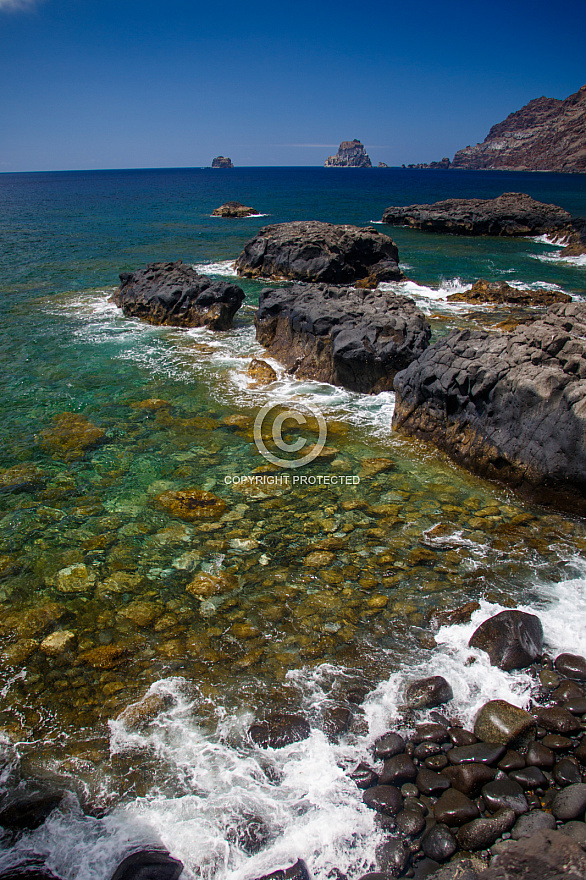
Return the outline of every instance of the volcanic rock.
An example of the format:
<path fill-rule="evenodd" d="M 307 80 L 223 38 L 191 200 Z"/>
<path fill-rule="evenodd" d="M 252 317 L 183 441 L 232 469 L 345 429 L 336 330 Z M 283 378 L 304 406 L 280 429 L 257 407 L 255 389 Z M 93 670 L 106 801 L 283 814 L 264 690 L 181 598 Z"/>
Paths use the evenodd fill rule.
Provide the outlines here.
<path fill-rule="evenodd" d="M 504 121 L 493 126 L 483 143 L 466 147 L 456 153 L 452 164 L 454 168 L 477 169 L 496 169 L 538 171 L 586 172 L 586 85 L 564 100 L 543 97 L 532 100 L 519 110 L 510 114 Z"/>
<path fill-rule="evenodd" d="M 374 753 L 376 758 L 385 760 L 403 752 L 405 749 L 405 741 L 402 736 L 394 732 L 389 732 L 384 735 L 375 741 L 374 746 Z"/>
<path fill-rule="evenodd" d="M 270 383 L 277 379 L 277 373 L 267 362 L 261 359 L 253 358 L 250 363 L 247 372 L 248 376 L 254 380 L 254 384 L 259 385 L 271 384 Z"/>
<path fill-rule="evenodd" d="M 485 785 L 482 789 L 482 796 L 485 804 L 488 810 L 495 813 L 498 809 L 505 808 L 512 809 L 517 816 L 528 812 L 529 809 L 522 786 L 505 776 L 504 778 L 495 780 Z"/>
<path fill-rule="evenodd" d="M 357 167 L 372 168 L 371 160 L 367 154 L 363 145 L 359 140 L 355 139 L 353 141 L 342 141 L 336 155 L 328 157 L 324 163 L 324 167 Z M 381 162 L 378 166 L 381 167 Z M 383 165 L 382 167 L 388 167 Z"/>
<path fill-rule="evenodd" d="M 437 823 L 428 830 L 423 836 L 421 843 L 422 850 L 427 857 L 437 862 L 445 861 L 453 855 L 457 848 L 456 840 L 447 825 L 441 823 Z"/>
<path fill-rule="evenodd" d="M 571 302 L 573 297 L 561 291 L 544 289 L 534 290 L 525 290 L 514 288 L 504 281 L 491 282 L 481 279 L 474 283 L 470 290 L 448 296 L 448 301 L 457 301 L 475 304 L 481 303 L 507 304 L 521 307 L 534 306 L 549 306 L 556 302 Z"/>
<path fill-rule="evenodd" d="M 475 631 L 469 641 L 469 646 L 480 649 L 489 654 L 491 664 L 507 671 L 514 669 L 525 668 L 541 656 L 543 649 L 543 629 L 539 618 L 534 615 L 514 610 L 508 610 L 499 613 L 483 622 Z M 490 709 L 490 714 L 497 717 L 498 712 L 500 725 L 513 723 L 518 724 L 524 716 L 517 715 L 514 707 L 501 701 L 491 701 L 498 704 Z M 505 744 L 508 744 L 519 734 L 515 732 Z M 475 728 L 475 733 L 479 738 L 483 735 Z M 507 714 L 506 718 L 499 718 Z"/>
<path fill-rule="evenodd" d="M 234 166 L 230 158 L 222 156 L 218 156 L 213 159 L 211 167 L 214 168 L 233 168 Z"/>
<path fill-rule="evenodd" d="M 571 679 L 582 680 L 586 680 L 586 660 L 583 656 L 566 653 L 562 653 L 555 659 L 554 664 L 557 671 Z"/>
<path fill-rule="evenodd" d="M 112 876 L 111 880 L 177 880 L 184 869 L 182 862 L 171 857 L 167 852 L 159 850 L 148 850 L 134 853 L 127 857 L 118 867 Z"/>
<path fill-rule="evenodd" d="M 377 785 L 368 789 L 364 792 L 363 801 L 368 807 L 386 815 L 395 816 L 401 808 L 403 801 L 400 791 L 395 786 L 387 785 Z"/>
<path fill-rule="evenodd" d="M 469 797 L 477 797 L 485 784 L 493 780 L 496 774 L 496 770 L 484 764 L 478 763 L 469 763 L 445 767 L 439 775 L 445 777 L 451 784 L 453 788 L 461 792 Z"/>
<path fill-rule="evenodd" d="M 310 733 L 310 726 L 304 716 L 285 713 L 273 713 L 263 721 L 254 723 L 249 729 L 249 736 L 255 743 L 263 748 L 281 748 L 292 743 L 306 739 Z"/>
<path fill-rule="evenodd" d="M 515 823 L 516 817 L 514 811 L 508 808 L 502 808 L 489 818 L 482 817 L 474 820 L 461 827 L 457 833 L 458 841 L 462 849 L 474 851 L 488 848 L 493 845 L 500 836 L 511 829 Z"/>
<path fill-rule="evenodd" d="M 263 227 L 254 239 L 248 242 L 236 262 L 237 273 L 243 276 L 298 280 L 308 282 L 324 282 L 338 284 L 352 283 L 371 277 L 375 287 L 377 282 L 399 280 L 403 277 L 398 265 L 398 250 L 393 240 L 374 227 L 363 228 L 350 225 L 338 225 L 314 221 L 297 221 Z"/>
<path fill-rule="evenodd" d="M 408 685 L 405 692 L 405 703 L 412 708 L 435 708 L 450 701 L 453 697 L 453 692 L 449 683 L 441 676 L 433 676 L 433 677 L 417 680 Z"/>
<path fill-rule="evenodd" d="M 391 225 L 403 225 L 430 232 L 475 236 L 481 235 L 504 236 L 526 236 L 573 231 L 572 216 L 561 207 L 536 201 L 524 193 L 506 193 L 494 199 L 449 199 L 430 204 L 414 205 L 403 207 L 390 207 L 383 213 L 383 223 Z"/>
<path fill-rule="evenodd" d="M 251 216 L 259 215 L 260 212 L 254 208 L 246 206 L 239 202 L 235 201 L 230 201 L 211 211 L 213 215 L 228 218 L 241 218 Z"/>
<path fill-rule="evenodd" d="M 494 700 L 485 704 L 480 711 L 475 723 L 475 735 L 482 741 L 516 746 L 524 745 L 535 731 L 536 724 L 533 716 L 521 709 L 503 700 Z M 480 636 L 474 646 L 479 647 Z M 472 638 L 476 636 L 478 629 Z"/>
<path fill-rule="evenodd" d="M 483 331 L 454 331 L 430 347 L 409 367 L 395 377 L 396 402 L 393 424 L 395 429 L 431 441 L 459 463 L 483 476 L 507 482 L 537 500 L 567 508 L 574 514 L 586 511 L 586 303 L 573 302 L 553 306 L 536 321 L 518 326 L 513 333 L 490 333 Z"/>
<path fill-rule="evenodd" d="M 480 813 L 476 804 L 461 792 L 452 787 L 443 793 L 433 808 L 434 815 L 437 821 L 450 827 L 462 825 L 480 816 Z"/>
<path fill-rule="evenodd" d="M 569 837 L 554 830 L 544 829 L 511 845 L 505 851 L 496 856 L 488 870 L 481 875 L 484 880 L 548 880 L 582 880 L 586 875 L 586 855 L 578 844 Z"/>
<path fill-rule="evenodd" d="M 300 378 L 310 378 L 364 393 L 373 393 L 391 389 L 394 375 L 421 354 L 429 343 L 431 330 L 423 315 L 411 299 L 379 291 L 366 291 L 322 285 L 309 286 L 297 284 L 287 289 L 267 289 L 261 292 L 255 322 L 258 341 L 291 372 Z"/>
<path fill-rule="evenodd" d="M 586 809 L 586 784 L 582 783 L 578 783 L 561 790 L 556 795 L 552 805 L 552 812 L 556 819 L 563 821 L 573 820 L 584 816 Z"/>
<path fill-rule="evenodd" d="M 222 281 L 214 281 L 179 261 L 172 263 L 154 263 L 137 272 L 120 274 L 121 286 L 112 296 L 112 301 L 121 308 L 125 316 L 138 318 L 152 324 L 186 328 L 205 326 L 213 330 L 226 330 L 231 328 L 233 316 L 244 300 L 244 292 L 236 285 Z"/>

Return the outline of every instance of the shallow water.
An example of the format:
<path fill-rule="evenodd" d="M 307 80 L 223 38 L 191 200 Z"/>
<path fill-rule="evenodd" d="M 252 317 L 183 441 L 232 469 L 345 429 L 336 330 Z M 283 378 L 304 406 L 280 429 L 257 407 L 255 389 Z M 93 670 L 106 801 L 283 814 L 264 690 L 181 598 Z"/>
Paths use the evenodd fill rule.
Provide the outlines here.
<path fill-rule="evenodd" d="M 529 505 L 511 492 L 468 475 L 432 450 L 391 433 L 393 394 L 367 396 L 289 377 L 272 361 L 279 377 L 269 386 L 255 387 L 246 373 L 251 357 L 263 355 L 251 323 L 261 282 L 242 282 L 248 299 L 228 334 L 151 327 L 126 318 L 108 301 L 119 272 L 155 260 L 181 259 L 226 278 L 244 241 L 266 222 L 307 218 L 364 223 L 381 216 L 386 205 L 520 190 L 586 214 L 586 180 L 579 176 L 387 171 L 300 169 L 237 169 L 229 173 L 193 170 L 0 176 L 3 210 L 0 472 L 0 582 L 3 702 L 0 720 L 8 763 L 3 782 L 9 791 L 33 778 L 63 784 L 74 793 L 43 827 L 0 850 L 0 869 L 36 854 L 66 880 L 105 880 L 129 848 L 158 839 L 186 864 L 186 877 L 252 879 L 301 856 L 319 879 L 336 867 L 353 879 L 373 865 L 377 838 L 371 814 L 345 772 L 397 715 L 405 675 L 444 673 L 455 689 L 453 713 L 468 723 L 483 700 L 500 695 L 523 705 L 532 687 L 527 675 L 501 674 L 465 646 L 473 627 L 500 607 L 525 606 L 541 614 L 551 650 L 586 650 L 584 523 Z M 392 229 L 409 280 L 389 287 L 413 297 L 429 316 L 436 336 L 455 326 L 494 324 L 510 316 L 503 310 L 473 308 L 446 299 L 478 278 L 585 293 L 585 267 L 557 260 L 555 244 L 536 240 L 455 239 Z M 252 425 L 266 403 L 310 406 L 328 421 L 327 443 L 321 455 L 296 476 L 267 464 L 255 446 Z M 314 725 L 310 740 L 276 751 L 255 749 L 244 734 L 251 719 L 272 707 L 305 710 Z M 159 496 L 182 488 L 210 491 L 226 505 L 216 518 L 186 521 L 164 507 Z M 146 693 L 164 696 L 163 713 L 134 731 L 115 718 Z M 355 720 L 339 743 L 330 743 L 322 731 L 325 710 L 350 704 Z M 238 198 L 270 215 L 231 222 L 210 217 L 211 209 L 229 198 Z M 436 629 L 434 613 L 480 599 L 472 624 Z M 71 632 L 68 650 L 54 658 L 41 643 L 54 630 Z M 254 816 L 263 843 L 254 854 L 241 829 Z M 369 693 L 361 710 L 350 698 L 356 689 Z M 305 438 L 316 441 L 312 423 Z"/>

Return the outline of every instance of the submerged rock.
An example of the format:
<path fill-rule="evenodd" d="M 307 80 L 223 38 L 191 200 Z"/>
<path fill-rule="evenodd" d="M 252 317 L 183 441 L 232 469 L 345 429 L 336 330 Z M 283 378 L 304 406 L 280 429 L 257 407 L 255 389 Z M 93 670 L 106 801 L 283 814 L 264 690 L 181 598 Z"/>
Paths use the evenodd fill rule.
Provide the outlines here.
<path fill-rule="evenodd" d="M 477 648 L 488 653 L 492 665 L 507 671 L 525 668 L 541 657 L 543 650 L 543 630 L 541 622 L 537 616 L 515 610 L 506 610 L 484 621 L 475 631 L 468 642 L 470 647 Z M 500 706 L 505 701 L 494 701 L 500 703 L 495 709 L 501 709 L 501 714 L 508 712 L 507 724 L 515 718 L 514 707 L 507 709 L 508 704 Z M 481 737 L 475 727 L 475 735 Z"/>
<path fill-rule="evenodd" d="M 59 806 L 64 796 L 64 791 L 49 793 L 37 793 L 21 796 L 4 806 L 0 812 L 0 826 L 11 831 L 33 831 L 42 825 L 54 809 Z"/>
<path fill-rule="evenodd" d="M 521 307 L 534 306 L 548 306 L 558 302 L 571 302 L 573 297 L 559 290 L 550 290 L 542 289 L 534 290 L 513 288 L 505 281 L 491 282 L 480 279 L 474 283 L 470 290 L 448 296 L 448 301 L 457 301 L 471 303 L 482 303 L 507 304 Z"/>
<path fill-rule="evenodd" d="M 539 320 L 520 325 L 513 333 L 491 333 L 483 331 L 454 331 L 430 347 L 413 364 L 395 377 L 396 403 L 393 424 L 395 429 L 431 442 L 448 453 L 454 460 L 478 474 L 509 483 L 540 502 L 554 504 L 579 514 L 586 513 L 586 312 L 586 302 L 553 305 Z"/>
<path fill-rule="evenodd" d="M 350 225 L 338 225 L 314 221 L 297 221 L 267 226 L 261 229 L 255 238 L 248 242 L 236 262 L 237 273 L 243 276 L 343 284 L 352 283 L 372 277 L 374 286 L 380 281 L 400 280 L 403 276 L 398 266 L 399 257 L 397 248 L 392 239 L 373 227 L 362 228 Z"/>
<path fill-rule="evenodd" d="M 390 207 L 383 213 L 383 222 L 392 225 L 406 225 L 412 228 L 433 232 L 466 235 L 525 236 L 572 230 L 572 216 L 562 208 L 555 205 L 541 203 L 522 193 L 506 193 L 494 199 L 450 199 L 431 204 L 413 205 L 406 207 Z"/>
<path fill-rule="evenodd" d="M 212 215 L 230 218 L 241 218 L 249 216 L 259 215 L 260 212 L 253 208 L 236 201 L 230 201 L 213 210 Z"/>
<path fill-rule="evenodd" d="M 155 693 L 145 695 L 141 700 L 126 707 L 118 716 L 116 720 L 122 722 L 130 730 L 137 730 L 147 725 L 152 721 L 162 712 L 169 708 L 173 701 L 169 694 L 161 694 Z"/>
<path fill-rule="evenodd" d="M 291 372 L 299 378 L 310 378 L 364 393 L 374 393 L 392 388 L 393 375 L 421 354 L 429 344 L 431 330 L 422 313 L 410 299 L 378 291 L 370 292 L 320 285 L 297 285 L 286 289 L 268 289 L 261 292 L 255 322 L 258 341 Z"/>
<path fill-rule="evenodd" d="M 264 748 L 281 748 L 292 743 L 306 739 L 310 733 L 310 726 L 306 719 L 300 715 L 284 713 L 272 713 L 264 721 L 256 722 L 249 728 L 249 735 L 253 742 Z"/>
<path fill-rule="evenodd" d="M 257 880 L 310 880 L 310 875 L 307 866 L 303 860 L 299 859 L 289 868 L 279 869 L 271 873 L 255 879 Z"/>
<path fill-rule="evenodd" d="M 120 273 L 121 287 L 112 295 L 112 301 L 121 308 L 126 316 L 138 318 L 152 324 L 186 328 L 205 326 L 213 330 L 227 330 L 231 328 L 234 315 L 244 300 L 244 292 L 236 285 L 222 281 L 214 281 L 179 261 L 172 263 L 154 263 L 141 270 L 131 273 Z"/>
<path fill-rule="evenodd" d="M 11 492 L 30 491 L 44 484 L 46 479 L 42 472 L 36 466 L 29 464 L 19 464 L 7 469 L 0 471 L 0 493 L 5 492 Z"/>
<path fill-rule="evenodd" d="M 265 361 L 261 359 L 253 358 L 250 363 L 247 372 L 248 376 L 254 380 L 254 384 L 259 385 L 269 384 L 277 379 L 277 374 L 273 367 Z"/>
<path fill-rule="evenodd" d="M 165 850 L 146 850 L 129 855 L 118 867 L 112 876 L 110 880 L 177 880 L 184 869 L 182 862 L 171 857 Z"/>
<path fill-rule="evenodd" d="M 54 416 L 52 427 L 44 430 L 40 436 L 41 445 L 46 451 L 55 453 L 67 459 L 79 458 L 88 450 L 96 447 L 107 441 L 106 432 L 101 428 L 95 425 L 79 413 L 66 412 Z"/>
<path fill-rule="evenodd" d="M 197 489 L 180 490 L 163 492 L 156 497 L 155 504 L 170 515 L 186 521 L 193 521 L 201 519 L 219 519 L 225 511 L 226 503 L 221 499 L 209 492 Z"/>

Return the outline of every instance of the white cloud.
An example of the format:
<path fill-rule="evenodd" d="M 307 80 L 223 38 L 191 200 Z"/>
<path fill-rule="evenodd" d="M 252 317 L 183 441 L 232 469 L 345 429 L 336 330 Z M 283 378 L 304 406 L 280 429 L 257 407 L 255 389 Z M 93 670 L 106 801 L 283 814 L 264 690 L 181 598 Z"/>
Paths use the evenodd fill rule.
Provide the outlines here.
<path fill-rule="evenodd" d="M 20 11 L 25 10 L 37 5 L 38 0 L 0 0 L 0 12 L 5 11 Z"/>

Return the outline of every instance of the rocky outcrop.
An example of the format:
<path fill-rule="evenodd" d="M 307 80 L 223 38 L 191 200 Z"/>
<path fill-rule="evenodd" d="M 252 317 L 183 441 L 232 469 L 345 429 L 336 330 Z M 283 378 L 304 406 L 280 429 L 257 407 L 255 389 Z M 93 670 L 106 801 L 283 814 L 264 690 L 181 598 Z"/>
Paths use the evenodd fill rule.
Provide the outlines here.
<path fill-rule="evenodd" d="M 205 275 L 199 275 L 194 268 L 177 261 L 173 263 L 155 263 L 133 273 L 120 273 L 121 285 L 112 297 L 112 301 L 121 308 L 126 316 L 139 318 L 151 324 L 166 325 L 185 328 L 205 326 L 214 330 L 226 330 L 231 328 L 234 315 L 244 300 L 244 294 L 239 286 L 221 281 L 213 281 Z"/>
<path fill-rule="evenodd" d="M 573 224 L 574 230 L 571 234 L 566 245 L 563 249 L 562 254 L 564 257 L 575 256 L 581 256 L 586 254 L 586 219 L 580 218 L 574 218 Z"/>
<path fill-rule="evenodd" d="M 505 281 L 491 282 L 481 279 L 474 283 L 470 290 L 454 294 L 447 297 L 448 301 L 457 301 L 475 304 L 481 303 L 508 304 L 521 307 L 536 306 L 549 306 L 557 302 L 571 302 L 572 298 L 570 295 L 558 290 L 539 289 L 533 290 L 513 288 Z"/>
<path fill-rule="evenodd" d="M 230 201 L 213 210 L 212 215 L 230 218 L 241 218 L 251 216 L 259 215 L 260 212 L 253 208 L 236 201 Z"/>
<path fill-rule="evenodd" d="M 340 146 L 336 155 L 328 157 L 324 163 L 324 167 L 353 167 L 372 168 L 371 160 L 367 154 L 363 145 L 360 141 L 355 139 L 351 141 L 343 141 Z"/>
<path fill-rule="evenodd" d="M 380 168 L 386 168 L 390 167 L 385 163 L 381 161 L 380 160 L 377 167 Z"/>
<path fill-rule="evenodd" d="M 541 203 L 522 193 L 506 193 L 494 199 L 450 199 L 430 204 L 415 205 L 404 207 L 390 207 L 383 213 L 383 223 L 408 226 L 412 228 L 433 232 L 464 235 L 525 236 L 552 233 L 567 233 L 574 230 L 572 216 L 562 208 L 555 205 Z"/>
<path fill-rule="evenodd" d="M 398 250 L 392 239 L 373 227 L 362 228 L 350 225 L 338 225 L 313 221 L 297 221 L 267 226 L 261 229 L 255 238 L 248 242 L 236 262 L 237 274 L 248 277 L 259 277 L 340 284 L 353 283 L 364 279 L 374 287 L 380 281 L 398 280 L 403 277 L 398 265 Z"/>
<path fill-rule="evenodd" d="M 552 503 L 576 513 L 586 514 L 586 302 L 553 305 L 539 320 L 520 325 L 511 333 L 494 333 L 466 330 L 453 332 L 432 346 L 414 363 L 395 377 L 396 407 L 393 422 L 395 429 L 432 442 L 459 463 L 480 475 L 504 481 L 543 503 Z"/>
<path fill-rule="evenodd" d="M 233 168 L 234 166 L 230 158 L 222 156 L 217 156 L 219 157 L 214 158 L 212 162 L 212 168 Z"/>
<path fill-rule="evenodd" d="M 564 100 L 542 97 L 533 100 L 519 110 L 509 115 L 504 121 L 493 126 L 484 142 L 464 148 L 456 153 L 452 164 L 453 168 L 472 169 L 577 172 L 586 172 L 586 85 Z"/>
<path fill-rule="evenodd" d="M 255 322 L 258 341 L 291 372 L 300 378 L 310 378 L 365 393 L 391 389 L 394 375 L 423 353 L 429 343 L 431 330 L 423 315 L 409 298 L 378 291 L 373 292 L 321 285 L 310 286 L 297 284 L 287 289 L 268 289 L 261 292 Z"/>

